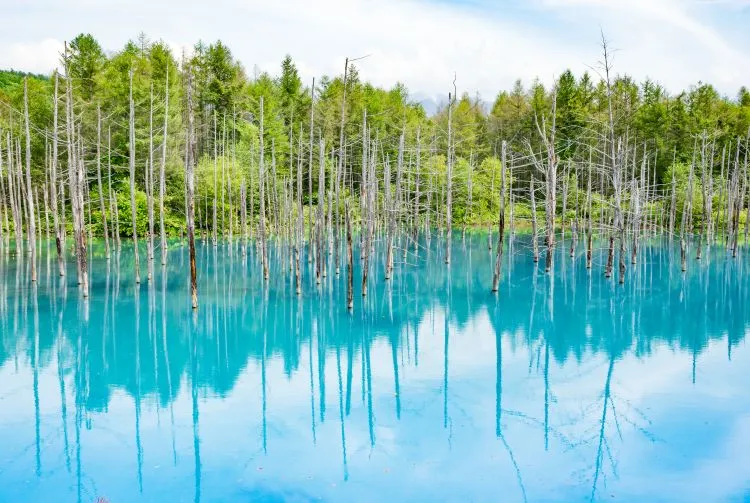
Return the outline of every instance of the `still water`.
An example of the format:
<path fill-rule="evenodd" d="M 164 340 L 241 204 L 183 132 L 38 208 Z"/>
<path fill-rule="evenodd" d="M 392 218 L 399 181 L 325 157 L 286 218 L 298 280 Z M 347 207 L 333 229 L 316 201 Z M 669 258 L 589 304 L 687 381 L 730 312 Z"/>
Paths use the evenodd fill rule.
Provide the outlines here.
<path fill-rule="evenodd" d="M 528 240 L 518 237 L 506 253 L 500 294 L 489 294 L 494 257 L 484 236 L 455 238 L 452 265 L 445 267 L 440 242 L 422 243 L 419 256 L 398 252 L 393 280 L 383 281 L 383 256 L 375 256 L 368 297 L 360 297 L 359 259 L 355 254 L 355 308 L 350 315 L 345 308 L 345 266 L 337 277 L 332 269 L 318 288 L 306 263 L 303 296 L 295 296 L 287 249 L 270 244 L 271 281 L 264 287 L 256 249 L 243 259 L 237 245 L 198 243 L 200 309 L 194 316 L 189 307 L 186 248 L 174 242 L 165 270 L 156 262 L 153 282 L 148 283 L 142 254 L 140 287 L 134 284 L 132 247 L 106 262 L 100 245 L 93 250 L 90 300 L 79 298 L 72 259 L 66 279 L 57 278 L 55 259 L 42 256 L 39 286 L 28 283 L 27 264 L 0 257 L 0 502 L 92 502 L 103 496 L 110 502 L 354 501 L 642 501 L 687 502 L 750 501 L 750 352 L 744 339 L 750 330 L 750 274 L 747 253 L 733 260 L 717 247 L 681 274 L 676 249 L 660 241 L 646 243 L 622 286 L 603 277 L 604 250 L 596 250 L 593 271 L 586 271 L 583 253 L 569 259 L 566 244 L 559 246 L 553 274 L 532 263 Z"/>

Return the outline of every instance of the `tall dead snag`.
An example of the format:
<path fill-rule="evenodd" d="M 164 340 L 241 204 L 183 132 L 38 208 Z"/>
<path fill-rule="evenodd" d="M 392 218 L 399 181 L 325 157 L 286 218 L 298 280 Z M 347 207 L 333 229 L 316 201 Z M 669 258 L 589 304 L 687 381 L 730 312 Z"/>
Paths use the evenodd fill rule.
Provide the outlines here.
<path fill-rule="evenodd" d="M 692 211 L 693 176 L 693 162 L 690 163 L 689 169 L 687 191 L 686 197 L 683 206 L 680 237 L 680 251 L 681 269 L 684 273 L 687 269 L 686 259 L 687 251 L 686 246 L 687 234 L 689 231 L 689 225 L 690 221 L 689 217 Z"/>
<path fill-rule="evenodd" d="M 259 138 L 260 142 L 259 168 L 260 178 L 260 210 L 259 227 L 261 247 L 261 256 L 264 280 L 269 280 L 269 272 L 266 237 L 266 223 L 265 192 L 266 178 L 264 162 L 264 101 L 262 95 L 260 98 Z M 214 212 L 214 220 L 216 220 L 216 212 Z"/>
<path fill-rule="evenodd" d="M 578 167 L 574 167 L 574 188 L 575 192 L 574 215 L 571 224 L 571 244 L 569 252 L 569 257 L 574 259 L 576 250 L 579 231 L 579 218 L 580 212 Z"/>
<path fill-rule="evenodd" d="M 315 253 L 314 248 L 313 222 L 312 205 L 312 183 L 314 175 L 313 155 L 314 139 L 314 119 L 315 97 L 314 93 L 315 87 L 315 79 L 313 78 L 310 90 L 310 101 L 311 99 L 310 110 L 309 140 L 308 175 L 308 206 L 309 210 L 308 219 L 308 263 L 311 263 Z"/>
<path fill-rule="evenodd" d="M 148 257 L 147 278 L 150 283 L 153 279 L 154 259 L 154 185 L 153 132 L 153 85 L 151 85 L 149 96 L 149 140 L 148 147 L 149 151 L 147 168 L 145 173 L 147 200 L 148 226 L 148 232 L 147 247 Z"/>
<path fill-rule="evenodd" d="M 446 228 L 446 238 L 445 263 L 450 265 L 451 259 L 452 216 L 452 180 L 453 176 L 454 146 L 452 127 L 452 111 L 455 98 L 455 76 L 454 79 L 454 91 L 452 96 L 449 92 L 448 115 L 448 131 L 446 171 L 446 206 L 445 210 Z"/>
<path fill-rule="evenodd" d="M 75 116 L 73 106 L 73 100 L 72 81 L 69 69 L 69 58 L 66 44 L 65 53 L 66 83 L 66 129 L 67 137 L 69 193 L 71 204 L 77 271 L 77 278 L 84 297 L 88 296 L 88 270 L 86 247 L 86 240 L 83 222 L 83 204 L 82 187 L 85 179 L 83 161 L 79 156 L 79 148 L 76 138 Z"/>
<path fill-rule="evenodd" d="M 675 172 L 676 150 L 676 146 L 675 148 L 672 166 L 672 173 L 670 189 L 670 199 L 668 236 L 670 244 L 672 243 L 675 228 L 676 214 L 676 199 L 677 189 Z M 722 171 L 723 169 L 723 158 L 722 160 Z"/>
<path fill-rule="evenodd" d="M 366 111 L 363 113 L 362 152 L 362 202 L 361 206 L 362 210 L 362 220 L 361 231 L 363 235 L 363 241 L 361 246 L 362 268 L 362 277 L 361 288 L 363 297 L 367 295 L 367 287 L 373 226 L 372 220 L 373 214 L 372 188 L 374 175 L 374 171 L 371 171 L 369 160 L 371 155 L 370 149 L 369 134 L 369 129 L 367 128 Z"/>
<path fill-rule="evenodd" d="M 129 74 L 129 163 L 130 185 L 131 219 L 132 217 L 132 236 L 134 247 L 134 260 L 135 280 L 136 284 L 140 283 L 140 269 L 137 228 L 136 211 L 137 213 L 135 194 L 135 114 L 133 96 L 133 78 L 134 72 L 131 67 Z"/>
<path fill-rule="evenodd" d="M 31 281 L 35 283 L 37 280 L 36 245 L 36 227 L 34 207 L 34 201 L 31 177 L 31 149 L 30 124 L 28 102 L 28 77 L 24 77 L 24 112 L 25 134 L 25 150 L 26 184 L 27 208 L 29 216 L 27 220 L 27 226 L 29 246 L 31 261 L 30 265 Z"/>
<path fill-rule="evenodd" d="M 546 117 L 542 115 L 540 124 L 539 118 L 535 114 L 535 123 L 537 131 L 544 145 L 546 152 L 546 160 L 536 155 L 529 141 L 527 145 L 534 165 L 543 176 L 545 181 L 545 220 L 546 232 L 545 243 L 547 250 L 545 265 L 546 272 L 551 271 L 555 237 L 554 228 L 555 224 L 557 172 L 558 161 L 555 148 L 556 134 L 556 103 L 557 91 L 555 87 L 552 96 L 551 125 L 548 132 Z"/>
<path fill-rule="evenodd" d="M 169 68 L 167 68 L 165 82 L 165 103 L 163 129 L 163 137 L 161 153 L 161 158 L 159 178 L 160 187 L 159 188 L 159 202 L 160 224 L 161 252 L 161 264 L 166 266 L 167 260 L 167 244 L 164 215 L 164 202 L 166 191 L 166 179 L 165 173 L 166 165 L 168 130 L 169 98 Z"/>
<path fill-rule="evenodd" d="M 63 235 L 58 213 L 58 206 L 57 189 L 58 185 L 57 176 L 58 148 L 58 116 L 59 102 L 58 95 L 59 81 L 58 74 L 55 73 L 54 91 L 53 100 L 53 136 L 49 194 L 50 192 L 50 203 L 52 207 L 56 249 L 57 253 L 59 276 L 65 276 L 64 251 Z"/>
<path fill-rule="evenodd" d="M 415 255 L 418 251 L 419 245 L 419 232 L 420 220 L 419 216 L 421 200 L 420 186 L 421 176 L 421 132 L 418 126 L 416 133 L 416 148 L 415 157 L 416 161 L 415 170 L 416 174 L 415 181 L 415 189 L 413 211 L 413 233 L 414 247 Z"/>
<path fill-rule="evenodd" d="M 470 156 L 469 164 L 467 172 L 467 182 L 466 186 L 467 190 L 467 198 L 466 207 L 462 221 L 462 239 L 465 240 L 465 236 L 468 218 L 471 213 L 473 204 L 473 173 L 474 155 L 471 151 Z"/>
<path fill-rule="evenodd" d="M 348 197 L 345 202 L 345 209 L 347 253 L 347 308 L 351 311 L 353 308 L 353 259 L 352 236 L 351 214 L 349 201 Z"/>
<path fill-rule="evenodd" d="M 214 155 L 213 178 L 213 213 L 212 234 L 214 247 L 218 246 L 217 235 L 218 222 L 217 217 L 217 205 L 218 183 L 218 142 L 217 119 L 217 113 L 215 109 L 213 115 L 214 121 L 214 150 L 213 155 Z M 262 106 L 261 108 L 261 121 L 262 119 Z M 261 152 L 262 150 L 262 142 L 261 144 Z"/>
<path fill-rule="evenodd" d="M 748 178 L 748 170 L 750 151 L 750 130 L 745 140 L 743 176 L 744 182 L 743 198 L 746 197 L 750 198 L 750 178 Z M 746 247 L 750 246 L 750 204 L 748 204 L 746 208 L 746 213 L 744 231 L 744 238 Z"/>
<path fill-rule="evenodd" d="M 492 286 L 492 292 L 497 292 L 499 288 L 502 261 L 504 249 L 505 215 L 505 198 L 506 182 L 505 178 L 506 160 L 507 144 L 503 140 L 501 154 L 502 158 L 501 165 L 500 194 L 500 203 L 498 225 L 498 236 L 497 251 Z"/>
<path fill-rule="evenodd" d="M 346 114 L 346 96 L 347 86 L 348 68 L 349 58 L 345 59 L 345 69 L 343 79 L 343 87 L 341 104 L 340 127 L 338 158 L 335 176 L 336 180 L 335 186 L 336 208 L 336 216 L 334 238 L 334 254 L 335 274 L 339 275 L 339 251 L 340 221 L 339 190 L 340 180 L 344 167 L 344 158 L 345 152 L 344 137 L 344 133 Z"/>
<path fill-rule="evenodd" d="M 194 117 L 192 97 L 192 75 L 189 67 L 187 70 L 187 101 L 188 123 L 186 133 L 185 158 L 186 192 L 186 222 L 189 252 L 190 268 L 191 298 L 191 304 L 194 311 L 198 308 L 197 273 L 196 261 L 195 238 L 195 215 L 194 192 L 194 154 L 195 150 L 194 123 Z"/>
<path fill-rule="evenodd" d="M 730 246 L 733 258 L 737 258 L 738 248 L 740 217 L 741 211 L 744 205 L 744 183 L 740 178 L 740 160 L 741 140 L 738 136 L 736 146 L 734 167 L 731 186 L 732 202 L 731 209 L 731 229 L 729 246 Z"/>
<path fill-rule="evenodd" d="M 242 237 L 241 256 L 244 258 L 247 254 L 247 242 L 248 238 L 247 233 L 247 192 L 245 179 L 242 179 L 240 186 L 240 216 L 241 222 L 240 222 L 242 233 Z"/>
<path fill-rule="evenodd" d="M 539 253 L 537 235 L 537 227 L 538 229 L 537 220 L 536 208 L 535 191 L 535 183 L 533 175 L 530 181 L 530 190 L 529 188 L 530 196 L 531 213 L 532 223 L 532 238 L 533 258 L 533 262 L 537 263 L 539 259 Z"/>
<path fill-rule="evenodd" d="M 85 206 L 84 199 L 84 187 L 86 187 L 87 176 L 86 176 L 83 152 L 81 145 L 82 144 L 81 125 L 79 124 L 77 140 L 78 146 L 77 162 L 75 163 L 76 179 L 74 196 L 77 200 L 76 206 L 78 210 L 78 226 L 79 230 L 78 237 L 78 249 L 77 254 L 81 270 L 81 286 L 84 298 L 88 296 L 89 277 L 88 276 L 88 264 L 87 243 L 85 230 L 84 211 Z"/>
<path fill-rule="evenodd" d="M 624 282 L 625 263 L 624 254 L 625 225 L 622 208 L 622 191 L 624 159 L 626 158 L 627 146 L 623 146 L 621 141 L 615 142 L 614 118 L 612 105 L 611 68 L 610 56 L 607 42 L 602 32 L 603 67 L 605 79 L 607 98 L 608 124 L 609 152 L 612 171 L 612 180 L 614 195 L 614 225 L 610 236 L 607 266 L 604 276 L 611 277 L 614 258 L 614 245 L 615 233 L 619 237 L 620 251 L 620 283 Z"/>
<path fill-rule="evenodd" d="M 395 195 L 390 201 L 386 200 L 386 204 L 391 204 L 388 208 L 388 227 L 386 255 L 386 265 L 385 280 L 391 279 L 393 268 L 393 252 L 394 240 L 396 232 L 397 216 L 399 209 L 399 202 L 401 190 L 401 181 L 403 166 L 403 158 L 405 137 L 403 131 L 400 137 L 397 163 L 396 182 L 396 190 Z M 386 168 L 388 175 L 384 181 L 387 196 L 391 195 L 390 184 L 390 170 Z"/>
<path fill-rule="evenodd" d="M 303 191 L 302 182 L 302 127 L 301 125 L 298 137 L 298 157 L 296 178 L 297 186 L 296 197 L 297 215 L 295 229 L 295 265 L 295 290 L 297 295 L 301 295 L 302 291 L 301 284 L 301 250 L 303 243 L 303 234 L 304 230 L 302 192 Z"/>
<path fill-rule="evenodd" d="M 4 251 L 7 252 L 7 248 L 8 244 L 7 239 L 6 230 L 9 231 L 7 216 L 6 199 L 6 194 L 3 173 L 3 162 L 2 141 L 0 141 L 0 254 Z"/>
<path fill-rule="evenodd" d="M 325 253 L 323 247 L 323 237 L 325 222 L 324 210 L 325 202 L 325 184 L 324 177 L 325 155 L 325 141 L 320 137 L 319 150 L 319 166 L 318 189 L 318 204 L 316 228 L 316 283 L 321 284 L 321 278 L 325 276 Z"/>
<path fill-rule="evenodd" d="M 563 170 L 562 196 L 561 229 L 561 243 L 564 245 L 566 223 L 566 219 L 568 199 L 569 187 L 570 165 L 570 161 L 568 161 L 567 166 Z"/>
<path fill-rule="evenodd" d="M 696 253 L 696 260 L 701 260 L 703 243 L 705 236 L 709 232 L 711 209 L 710 211 L 711 200 L 709 196 L 709 185 L 707 177 L 706 160 L 706 133 L 704 130 L 701 140 L 701 173 L 702 203 L 702 216 L 699 236 Z"/>
<path fill-rule="evenodd" d="M 97 105 L 97 158 L 96 162 L 100 209 L 102 218 L 105 246 L 105 251 L 106 259 L 110 261 L 110 248 L 108 224 L 107 219 L 104 201 L 103 188 L 101 172 L 101 109 L 99 105 Z"/>
<path fill-rule="evenodd" d="M 17 188 L 18 183 L 13 152 L 13 144 L 10 132 L 6 133 L 7 147 L 6 151 L 8 167 L 7 170 L 8 188 L 15 238 L 16 257 L 21 258 L 23 251 L 23 235 L 21 203 Z"/>
<path fill-rule="evenodd" d="M 118 253 L 119 253 L 121 244 L 120 235 L 119 209 L 117 199 L 112 187 L 111 150 L 111 128 L 108 128 L 108 160 L 107 164 L 108 174 L 108 187 L 110 206 L 111 218 L 114 222 L 114 230 L 113 228 L 114 240 Z M 61 228 L 61 235 L 63 231 Z"/>

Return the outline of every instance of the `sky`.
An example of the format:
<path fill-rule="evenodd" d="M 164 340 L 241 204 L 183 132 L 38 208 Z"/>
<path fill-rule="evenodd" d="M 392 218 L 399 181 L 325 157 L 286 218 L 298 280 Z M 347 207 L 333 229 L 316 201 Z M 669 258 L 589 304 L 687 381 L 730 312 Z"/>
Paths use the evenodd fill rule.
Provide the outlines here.
<path fill-rule="evenodd" d="M 292 55 L 304 80 L 342 73 L 345 57 L 369 56 L 357 63 L 361 77 L 379 86 L 392 87 L 397 81 L 405 84 L 414 98 L 444 102 L 455 75 L 457 90 L 491 102 L 500 90 L 509 89 L 519 77 L 528 86 L 536 77 L 548 85 L 568 67 L 578 75 L 585 71 L 599 71 L 602 31 L 614 51 L 614 72 L 631 74 L 638 82 L 650 77 L 674 93 L 702 81 L 711 83 L 723 94 L 734 98 L 739 88 L 750 83 L 750 0 L 281 0 L 184 0 L 178 3 L 155 0 L 65 0 L 0 0 L 4 29 L 0 31 L 0 67 L 48 74 L 58 63 L 64 42 L 85 31 L 95 36 L 107 52 L 117 51 L 143 31 L 151 40 L 164 40 L 179 54 L 190 49 L 197 40 L 225 42 L 250 75 L 257 70 L 277 74 L 284 54 Z"/>

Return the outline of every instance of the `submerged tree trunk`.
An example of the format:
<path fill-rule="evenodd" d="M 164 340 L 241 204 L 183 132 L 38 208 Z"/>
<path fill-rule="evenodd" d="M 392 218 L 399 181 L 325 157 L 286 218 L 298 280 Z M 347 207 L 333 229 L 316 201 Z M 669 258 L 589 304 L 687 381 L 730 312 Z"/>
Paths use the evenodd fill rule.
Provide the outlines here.
<path fill-rule="evenodd" d="M 313 162 L 314 158 L 313 154 L 314 138 L 314 117 L 315 97 L 314 93 L 315 89 L 315 79 L 313 78 L 310 90 L 310 112 L 309 135 L 308 179 L 308 263 L 311 263 L 315 253 L 314 245 L 313 224 L 312 203 L 314 168 Z"/>
<path fill-rule="evenodd" d="M 36 241 L 36 227 L 34 207 L 34 201 L 31 177 L 31 148 L 30 125 L 28 99 L 28 77 L 24 77 L 24 113 L 25 135 L 25 146 L 26 184 L 27 205 L 29 217 L 27 220 L 28 237 L 31 261 L 30 266 L 31 280 L 34 284 L 37 280 Z"/>
<path fill-rule="evenodd" d="M 264 280 L 268 282 L 269 276 L 269 272 L 266 237 L 266 226 L 265 189 L 266 179 L 264 163 L 264 103 L 262 95 L 260 98 L 260 127 L 259 131 L 260 147 L 259 163 L 260 183 L 260 208 L 259 227 L 261 247 L 261 256 Z M 216 219 L 214 211 L 214 220 Z"/>
<path fill-rule="evenodd" d="M 150 283 L 153 279 L 154 261 L 154 187 L 153 130 L 153 85 L 151 85 L 149 96 L 149 134 L 147 168 L 145 173 L 147 200 L 148 226 L 147 249 L 148 257 L 147 278 Z"/>
<path fill-rule="evenodd" d="M 453 156 L 452 121 L 452 114 L 453 102 L 455 98 L 455 78 L 454 81 L 454 90 L 453 99 L 449 92 L 448 117 L 448 140 L 446 168 L 446 210 L 445 208 L 446 228 L 445 263 L 450 265 L 451 259 L 452 216 L 452 184 Z"/>
<path fill-rule="evenodd" d="M 507 144 L 503 140 L 502 147 L 502 152 L 500 190 L 500 204 L 498 224 L 498 236 L 497 251 L 492 286 L 492 292 L 497 292 L 499 288 L 502 261 L 504 249 L 505 215 L 505 188 L 506 182 L 505 178 L 506 160 L 506 150 Z"/>
<path fill-rule="evenodd" d="M 165 212 L 164 203 L 166 192 L 166 174 L 165 176 L 166 163 L 168 134 L 169 100 L 169 72 L 167 68 L 165 79 L 165 102 L 163 132 L 163 140 L 161 152 L 162 153 L 160 167 L 159 180 L 160 184 L 159 193 L 160 227 L 161 247 L 161 264 L 166 266 L 167 260 L 167 242 L 165 224 Z"/>
<path fill-rule="evenodd" d="M 101 110 L 100 106 L 97 106 L 97 163 L 96 161 L 98 189 L 99 193 L 100 210 L 102 218 L 105 246 L 105 251 L 106 259 L 110 261 L 110 250 L 109 233 L 106 213 L 104 201 L 103 188 L 101 173 Z"/>
<path fill-rule="evenodd" d="M 348 198 L 345 202 L 346 233 L 347 247 L 347 308 L 351 311 L 353 308 L 353 259 L 352 236 L 351 216 L 349 202 Z"/>
<path fill-rule="evenodd" d="M 135 179 L 135 114 L 133 96 L 133 69 L 131 68 L 130 73 L 129 102 L 129 155 L 130 189 L 131 214 L 132 222 L 132 236 L 134 248 L 134 260 L 135 280 L 136 284 L 140 283 L 140 267 L 138 245 L 137 223 L 136 218 Z"/>
<path fill-rule="evenodd" d="M 533 258 L 533 262 L 537 263 L 539 259 L 539 253 L 537 235 L 537 221 L 536 208 L 535 193 L 534 180 L 533 175 L 530 182 L 530 190 L 529 188 L 530 196 L 531 209 L 532 227 L 532 238 Z"/>
<path fill-rule="evenodd" d="M 59 104 L 58 95 L 59 79 L 57 73 L 55 74 L 53 105 L 53 135 L 51 167 L 49 193 L 53 216 L 53 223 L 58 265 L 58 271 L 60 276 L 65 276 L 64 249 L 63 234 L 58 212 L 58 197 L 57 193 L 58 187 L 57 169 L 58 155 L 58 114 Z"/>
<path fill-rule="evenodd" d="M 187 70 L 187 83 L 186 87 L 187 94 L 188 122 L 186 134 L 185 159 L 186 193 L 186 222 L 189 253 L 190 268 L 191 302 L 192 309 L 196 310 L 198 306 L 197 274 L 195 241 L 195 223 L 194 186 L 194 155 L 195 149 L 193 105 L 192 98 L 192 73 L 190 67 Z"/>

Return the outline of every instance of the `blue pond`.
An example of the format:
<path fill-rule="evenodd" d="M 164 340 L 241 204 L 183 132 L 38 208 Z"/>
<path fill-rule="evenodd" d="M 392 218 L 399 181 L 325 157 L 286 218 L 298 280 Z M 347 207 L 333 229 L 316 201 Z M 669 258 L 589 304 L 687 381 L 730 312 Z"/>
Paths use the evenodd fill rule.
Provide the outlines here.
<path fill-rule="evenodd" d="M 187 250 L 181 243 L 172 243 L 166 268 L 157 259 L 152 282 L 146 280 L 145 248 L 141 250 L 142 283 L 135 288 L 132 246 L 106 261 L 100 243 L 92 250 L 90 299 L 80 297 L 71 257 L 67 276 L 61 280 L 44 244 L 38 286 L 28 283 L 28 264 L 0 256 L 0 502 L 184 501 L 189 502 L 571 501 L 750 502 L 750 351 L 744 339 L 750 330 L 750 275 L 747 251 L 734 259 L 715 247 L 681 273 L 677 248 L 659 239 L 644 243 L 635 266 L 629 263 L 624 286 L 603 277 L 604 249 L 595 250 L 593 270 L 587 271 L 582 248 L 570 259 L 567 243 L 558 245 L 552 274 L 532 262 L 528 238 L 518 236 L 506 250 L 500 293 L 490 294 L 494 253 L 488 250 L 486 235 L 454 235 L 452 264 L 445 266 L 441 241 L 422 242 L 419 253 L 398 251 L 393 279 L 384 282 L 382 248 L 374 255 L 368 296 L 360 296 L 360 259 L 355 252 L 354 312 L 346 311 L 346 268 L 337 277 L 332 263 L 322 285 L 318 286 L 305 259 L 303 296 L 296 296 L 288 248 L 270 242 L 271 278 L 265 285 L 254 246 L 243 258 L 238 244 L 198 242 L 199 311 L 189 308 Z"/>

